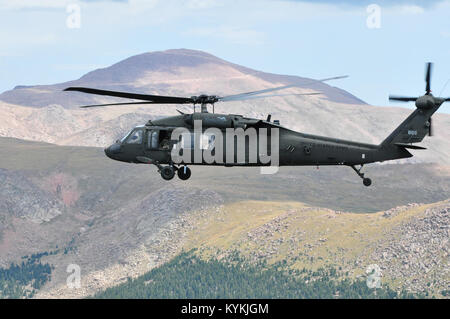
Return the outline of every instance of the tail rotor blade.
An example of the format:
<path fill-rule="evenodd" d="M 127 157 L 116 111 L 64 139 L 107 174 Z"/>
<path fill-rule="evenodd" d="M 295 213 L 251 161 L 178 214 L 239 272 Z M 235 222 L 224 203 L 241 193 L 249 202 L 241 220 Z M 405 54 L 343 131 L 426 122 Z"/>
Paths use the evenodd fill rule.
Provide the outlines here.
<path fill-rule="evenodd" d="M 428 62 L 426 68 L 426 74 L 425 78 L 426 84 L 426 93 L 427 95 L 430 94 L 431 90 L 431 83 L 430 85 L 431 77 L 432 67 L 432 63 Z"/>
<path fill-rule="evenodd" d="M 433 136 L 432 123 L 432 119 L 430 116 L 429 121 L 429 134 L 428 134 L 430 137 Z"/>
<path fill-rule="evenodd" d="M 417 99 L 417 97 L 410 97 L 394 96 L 390 95 L 389 98 L 390 101 L 398 101 L 405 102 L 416 101 Z"/>

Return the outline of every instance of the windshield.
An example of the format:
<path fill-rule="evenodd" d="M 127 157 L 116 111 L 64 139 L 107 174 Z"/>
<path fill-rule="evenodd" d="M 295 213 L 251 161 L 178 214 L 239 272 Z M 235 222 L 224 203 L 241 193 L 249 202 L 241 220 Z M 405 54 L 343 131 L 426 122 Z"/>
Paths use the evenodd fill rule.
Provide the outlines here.
<path fill-rule="evenodd" d="M 143 130 L 141 129 L 136 129 L 132 131 L 130 135 L 126 138 L 125 143 L 130 144 L 141 144 L 143 139 Z"/>
<path fill-rule="evenodd" d="M 120 139 L 120 141 L 122 144 L 131 133 L 133 130 L 130 130 L 127 134 L 126 133 L 122 139 Z"/>

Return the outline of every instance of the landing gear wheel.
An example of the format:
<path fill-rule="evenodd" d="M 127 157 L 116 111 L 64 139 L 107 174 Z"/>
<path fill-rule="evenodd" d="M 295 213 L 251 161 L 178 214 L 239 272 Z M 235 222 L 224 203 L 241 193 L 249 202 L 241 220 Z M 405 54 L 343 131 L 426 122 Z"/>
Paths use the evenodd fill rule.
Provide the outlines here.
<path fill-rule="evenodd" d="M 170 166 L 165 166 L 160 170 L 161 176 L 164 180 L 172 180 L 175 175 L 175 171 L 174 167 Z"/>
<path fill-rule="evenodd" d="M 370 178 L 364 178 L 363 180 L 363 184 L 368 187 L 369 186 L 370 186 L 372 182 Z"/>
<path fill-rule="evenodd" d="M 357 174 L 362 180 L 363 178 L 363 183 L 366 187 L 370 186 L 372 182 L 370 178 L 366 178 L 364 177 L 364 173 L 361 172 L 361 168 L 362 169 L 364 164 L 361 164 L 360 168 L 358 169 L 353 165 L 350 166 Z"/>
<path fill-rule="evenodd" d="M 182 180 L 186 180 L 190 178 L 191 174 L 191 169 L 186 166 L 182 166 L 184 167 L 179 167 L 177 171 L 178 177 Z"/>

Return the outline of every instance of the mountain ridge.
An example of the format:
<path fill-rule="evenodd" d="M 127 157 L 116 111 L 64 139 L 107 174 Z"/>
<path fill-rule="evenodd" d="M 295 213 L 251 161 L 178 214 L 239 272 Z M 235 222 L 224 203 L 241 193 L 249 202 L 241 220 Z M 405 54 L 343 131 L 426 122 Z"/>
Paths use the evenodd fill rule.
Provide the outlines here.
<path fill-rule="evenodd" d="M 78 79 L 51 85 L 16 86 L 13 90 L 3 92 L 0 96 L 0 100 L 7 103 L 37 107 L 42 107 L 62 100 L 63 95 L 67 97 L 67 93 L 60 92 L 67 86 L 90 86 L 94 85 L 99 88 L 127 90 L 144 93 L 133 86 L 133 82 L 138 78 L 143 76 L 148 72 L 172 71 L 179 68 L 188 68 L 192 69 L 208 63 L 234 69 L 248 75 L 252 75 L 270 83 L 291 84 L 296 84 L 303 88 L 320 90 L 330 100 L 341 103 L 366 104 L 361 100 L 347 92 L 312 79 L 295 76 L 274 74 L 255 70 L 228 62 L 206 52 L 186 49 L 173 49 L 164 51 L 148 52 L 132 56 L 107 67 L 94 70 L 87 73 Z M 153 91 L 160 93 L 165 87 L 155 86 L 156 87 L 146 86 L 146 93 Z M 66 99 L 61 105 L 66 108 L 75 107 L 76 103 Z M 94 98 L 86 96 L 83 98 L 77 98 L 76 102 L 83 102 Z M 211 94 L 216 92 L 184 92 L 185 95 L 204 93 Z"/>

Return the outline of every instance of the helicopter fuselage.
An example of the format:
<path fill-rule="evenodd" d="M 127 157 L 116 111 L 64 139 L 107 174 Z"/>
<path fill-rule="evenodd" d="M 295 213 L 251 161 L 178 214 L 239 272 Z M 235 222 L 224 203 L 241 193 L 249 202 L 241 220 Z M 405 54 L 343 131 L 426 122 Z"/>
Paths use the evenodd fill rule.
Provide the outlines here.
<path fill-rule="evenodd" d="M 232 114 L 194 113 L 176 116 L 150 121 L 145 125 L 135 128 L 121 140 L 105 149 L 107 156 L 115 160 L 132 163 L 189 165 L 249 166 L 267 166 L 271 165 L 282 166 L 324 165 L 359 165 L 399 158 L 411 157 L 412 155 L 404 148 L 393 145 L 382 146 L 301 133 L 291 130 L 269 120 L 254 119 Z M 206 144 L 195 147 L 194 142 L 181 144 L 179 139 L 172 139 L 172 133 L 178 128 L 182 128 L 194 138 L 195 134 L 204 135 L 198 138 Z M 249 136 L 244 137 L 243 155 L 239 159 L 239 138 L 226 133 L 234 130 L 244 134 L 250 130 L 256 132 L 255 140 L 251 141 Z M 179 151 L 188 149 L 192 150 L 190 159 L 175 162 L 173 156 L 177 144 Z M 210 152 L 213 147 L 223 147 L 223 155 L 213 161 L 209 160 L 203 156 L 205 152 Z M 214 136 L 213 144 L 210 139 L 212 135 L 207 133 L 209 128 L 214 128 L 222 133 Z M 275 155 L 276 151 L 278 158 L 277 163 L 267 162 L 267 155 Z M 278 143 L 274 143 L 273 136 L 276 129 L 278 137 Z M 201 123 L 201 130 L 196 130 L 195 125 L 196 121 Z M 217 143 L 217 135 L 221 135 L 223 142 Z M 230 143 L 226 143 L 230 136 L 235 140 Z M 133 140 L 133 136 L 138 136 L 138 141 Z M 256 146 L 252 155 L 252 144 Z M 277 149 L 272 149 L 277 144 Z M 230 151 L 234 156 L 229 156 Z M 262 133 L 266 133 L 265 139 Z"/>

